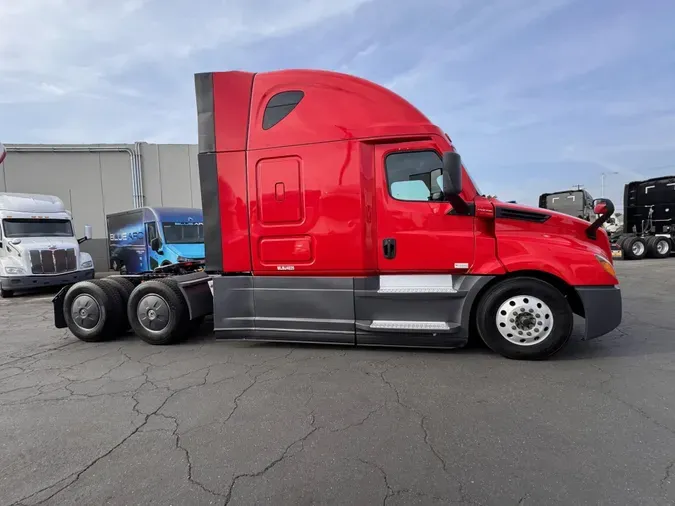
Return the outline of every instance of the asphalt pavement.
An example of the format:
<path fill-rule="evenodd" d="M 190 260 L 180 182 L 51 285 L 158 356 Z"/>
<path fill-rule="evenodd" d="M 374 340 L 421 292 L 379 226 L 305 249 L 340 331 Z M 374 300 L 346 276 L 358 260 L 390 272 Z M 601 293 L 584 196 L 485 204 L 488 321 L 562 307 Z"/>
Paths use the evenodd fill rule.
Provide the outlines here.
<path fill-rule="evenodd" d="M 95 505 L 388 505 L 675 505 L 675 259 L 659 261 L 617 262 L 624 295 L 624 322 L 614 333 L 589 342 L 580 341 L 578 326 L 574 342 L 552 360 L 541 362 L 510 361 L 481 348 L 444 352 L 215 342 L 206 329 L 183 345 L 155 348 L 131 336 L 107 343 L 87 344 L 52 326 L 50 294 L 31 294 L 0 301 L 0 505 Z"/>

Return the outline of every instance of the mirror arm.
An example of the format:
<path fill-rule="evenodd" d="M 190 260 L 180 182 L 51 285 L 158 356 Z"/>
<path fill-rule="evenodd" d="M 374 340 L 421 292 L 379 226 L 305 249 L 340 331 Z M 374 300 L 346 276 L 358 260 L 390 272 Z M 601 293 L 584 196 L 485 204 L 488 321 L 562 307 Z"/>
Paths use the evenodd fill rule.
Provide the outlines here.
<path fill-rule="evenodd" d="M 471 207 L 460 195 L 456 194 L 452 194 L 447 196 L 446 201 L 450 202 L 452 208 L 447 214 L 467 215 L 471 215 Z"/>
<path fill-rule="evenodd" d="M 597 239 L 597 230 L 611 217 L 615 210 L 614 205 L 611 200 L 602 198 L 597 200 L 605 204 L 605 211 L 586 229 L 586 233 L 587 237 L 593 240 Z"/>

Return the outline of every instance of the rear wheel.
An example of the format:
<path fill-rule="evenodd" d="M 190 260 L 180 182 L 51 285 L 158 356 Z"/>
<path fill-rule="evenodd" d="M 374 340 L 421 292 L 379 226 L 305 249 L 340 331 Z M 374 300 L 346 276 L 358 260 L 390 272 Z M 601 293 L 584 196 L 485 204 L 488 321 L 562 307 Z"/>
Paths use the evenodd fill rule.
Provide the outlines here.
<path fill-rule="evenodd" d="M 653 236 L 648 240 L 647 247 L 649 255 L 654 258 L 665 258 L 670 256 L 672 248 L 672 244 L 670 239 L 666 237 Z"/>
<path fill-rule="evenodd" d="M 189 310 L 186 303 L 185 316 L 182 325 L 182 330 L 186 336 L 199 329 L 204 320 L 204 317 L 200 317 L 193 319 L 189 319 Z M 167 285 L 180 299 L 184 301 L 183 295 L 176 281 L 170 277 L 163 277 L 156 280 Z"/>
<path fill-rule="evenodd" d="M 118 294 L 120 298 L 120 305 L 119 312 L 123 315 L 118 322 L 118 327 L 121 332 L 126 332 L 131 328 L 128 319 L 126 316 L 126 310 L 129 298 L 134 288 L 133 283 L 121 277 L 109 277 L 99 280 L 99 281 L 112 287 Z"/>
<path fill-rule="evenodd" d="M 180 291 L 176 292 L 165 282 L 153 280 L 142 283 L 135 288 L 130 297 L 127 307 L 127 314 L 133 331 L 149 344 L 158 345 L 166 345 L 176 343 L 185 332 L 185 326 L 188 316 L 187 305 Z"/>
<path fill-rule="evenodd" d="M 87 342 L 99 342 L 113 338 L 119 333 L 119 321 L 124 317 L 122 300 L 117 290 L 100 280 L 78 282 L 72 286 L 65 295 L 63 308 L 65 321 L 71 333 L 81 340 Z"/>
<path fill-rule="evenodd" d="M 622 244 L 622 248 L 625 259 L 632 260 L 640 260 L 646 257 L 647 251 L 646 243 L 643 238 L 637 237 L 628 237 Z"/>
<path fill-rule="evenodd" d="M 522 277 L 505 280 L 492 287 L 481 299 L 477 308 L 476 321 L 480 336 L 490 349 L 510 359 L 540 360 L 548 358 L 563 348 L 570 338 L 573 328 L 573 313 L 564 295 L 550 284 L 535 278 Z"/>

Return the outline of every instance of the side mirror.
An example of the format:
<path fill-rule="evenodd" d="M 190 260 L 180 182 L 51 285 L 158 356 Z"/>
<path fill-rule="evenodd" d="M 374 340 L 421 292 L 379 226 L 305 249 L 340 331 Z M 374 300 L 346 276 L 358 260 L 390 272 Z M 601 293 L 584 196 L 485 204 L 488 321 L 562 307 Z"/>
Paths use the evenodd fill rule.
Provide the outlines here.
<path fill-rule="evenodd" d="M 445 152 L 443 155 L 443 171 L 442 175 L 443 179 L 443 192 L 446 197 L 453 195 L 459 195 L 462 190 L 462 181 L 461 156 L 455 152 Z"/>
<path fill-rule="evenodd" d="M 591 239 L 596 240 L 596 233 L 599 228 L 610 219 L 615 210 L 614 205 L 610 199 L 601 198 L 594 200 L 593 205 L 594 211 L 598 217 L 586 230 L 586 235 Z"/>
<path fill-rule="evenodd" d="M 469 214 L 470 209 L 468 204 L 464 201 L 460 195 L 462 188 L 462 167 L 461 158 L 459 154 L 455 152 L 444 152 L 443 159 L 442 187 L 445 200 L 449 201 L 452 207 L 448 214 L 457 214 L 464 215 Z"/>
<path fill-rule="evenodd" d="M 161 246 L 160 239 L 157 237 L 156 237 L 151 240 L 151 249 L 156 252 L 157 252 L 160 250 Z"/>
<path fill-rule="evenodd" d="M 86 241 L 92 239 L 93 235 L 92 234 L 92 226 L 90 225 L 85 225 L 84 230 L 84 236 L 76 240 L 80 244 L 81 244 Z"/>

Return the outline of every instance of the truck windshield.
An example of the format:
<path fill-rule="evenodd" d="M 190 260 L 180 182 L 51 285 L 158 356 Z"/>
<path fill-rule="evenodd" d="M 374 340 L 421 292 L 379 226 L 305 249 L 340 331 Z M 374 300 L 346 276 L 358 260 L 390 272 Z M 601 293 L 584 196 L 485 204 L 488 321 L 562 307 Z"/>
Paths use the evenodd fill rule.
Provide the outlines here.
<path fill-rule="evenodd" d="M 181 222 L 164 222 L 162 225 L 165 242 L 169 244 L 195 244 L 204 242 L 204 238 L 203 223 Z"/>
<path fill-rule="evenodd" d="M 546 198 L 546 206 L 548 209 L 572 215 L 584 214 L 584 197 L 582 192 L 567 192 L 565 193 L 548 195 Z"/>
<path fill-rule="evenodd" d="M 4 232 L 6 237 L 11 238 L 34 237 L 71 237 L 74 235 L 72 225 L 70 220 L 62 219 L 35 219 L 13 218 L 3 219 Z"/>

